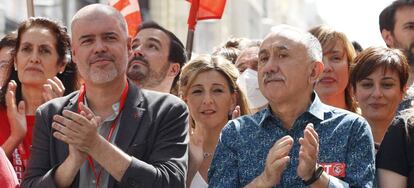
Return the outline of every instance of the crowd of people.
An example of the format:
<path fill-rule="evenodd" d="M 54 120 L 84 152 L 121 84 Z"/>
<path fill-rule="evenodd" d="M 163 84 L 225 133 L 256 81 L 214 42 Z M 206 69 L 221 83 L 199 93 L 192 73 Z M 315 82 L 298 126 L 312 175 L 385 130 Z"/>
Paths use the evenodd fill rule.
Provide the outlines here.
<path fill-rule="evenodd" d="M 175 34 L 153 21 L 143 22 L 134 38 L 128 37 L 127 25 L 122 15 L 115 8 L 102 4 L 86 5 L 72 17 L 70 35 L 62 24 L 49 18 L 35 17 L 23 21 L 15 32 L 7 33 L 0 42 L 0 187 L 186 187 L 193 188 L 216 187 L 380 187 L 391 188 L 414 187 L 414 0 L 395 0 L 380 13 L 379 18 L 380 31 L 387 47 L 368 47 L 364 50 L 356 41 L 350 41 L 344 33 L 326 25 L 316 26 L 307 31 L 287 25 L 277 25 L 262 39 L 232 38 L 213 49 L 211 54 L 194 54 L 192 59 L 187 58 L 184 46 Z"/>

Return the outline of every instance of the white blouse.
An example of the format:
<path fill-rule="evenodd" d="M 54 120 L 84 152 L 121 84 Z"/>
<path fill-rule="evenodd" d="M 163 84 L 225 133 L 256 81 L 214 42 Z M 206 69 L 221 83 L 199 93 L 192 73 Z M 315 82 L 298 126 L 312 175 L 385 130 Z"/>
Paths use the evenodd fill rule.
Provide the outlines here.
<path fill-rule="evenodd" d="M 203 178 L 199 172 L 197 170 L 197 172 L 194 177 L 191 183 L 191 184 L 190 188 L 208 188 L 208 184 Z"/>

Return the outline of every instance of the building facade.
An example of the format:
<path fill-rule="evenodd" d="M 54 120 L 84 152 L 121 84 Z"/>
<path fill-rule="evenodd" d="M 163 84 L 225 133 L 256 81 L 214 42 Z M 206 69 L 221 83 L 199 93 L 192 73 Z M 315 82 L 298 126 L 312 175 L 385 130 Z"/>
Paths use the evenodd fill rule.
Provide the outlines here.
<path fill-rule="evenodd" d="M 305 29 L 324 22 L 317 13 L 315 0 L 228 0 L 221 20 L 206 20 L 198 22 L 196 28 L 193 51 L 196 53 L 208 53 L 212 52 L 213 48 L 232 37 L 243 37 L 255 39 L 262 39 L 269 32 L 271 27 L 278 24 L 288 24 Z M 185 45 L 187 34 L 187 20 L 190 7 L 190 3 L 184 0 L 139 0 L 144 20 L 154 20 L 175 33 L 182 41 Z M 59 20 L 64 24 L 68 25 L 73 14 L 80 8 L 91 3 L 107 3 L 107 0 L 34 0 L 35 10 L 35 16 L 44 16 Z M 17 28 L 18 23 L 27 18 L 26 0 L 2 0 L 0 3 L 0 35 L 9 32 Z"/>

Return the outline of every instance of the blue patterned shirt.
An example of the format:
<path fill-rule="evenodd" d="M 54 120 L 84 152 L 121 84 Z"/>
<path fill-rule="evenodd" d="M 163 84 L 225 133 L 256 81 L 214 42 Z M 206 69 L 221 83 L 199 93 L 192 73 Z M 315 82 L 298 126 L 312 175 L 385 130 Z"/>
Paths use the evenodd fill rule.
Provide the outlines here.
<path fill-rule="evenodd" d="M 274 186 L 277 187 L 306 187 L 296 173 L 300 146 L 299 142 L 299 138 L 303 137 L 303 133 L 307 123 L 313 123 L 320 140 L 318 163 L 325 163 L 329 164 L 338 163 L 345 164 L 345 177 L 337 178 L 329 175 L 329 187 L 334 187 L 346 185 L 357 187 L 372 187 L 374 179 L 375 170 L 373 137 L 369 126 L 364 118 L 348 111 L 323 104 L 314 92 L 312 95 L 312 103 L 306 111 L 298 117 L 290 130 L 283 127 L 279 118 L 272 115 L 271 109 L 269 107 L 258 112 L 250 116 L 243 116 L 231 121 L 223 128 L 208 175 L 209 179 L 209 187 L 242 187 L 248 184 L 261 174 L 264 169 L 266 159 L 268 152 L 277 140 L 289 134 L 293 138 L 294 143 L 289 155 L 290 159 L 289 163 L 281 176 L 280 184 Z"/>

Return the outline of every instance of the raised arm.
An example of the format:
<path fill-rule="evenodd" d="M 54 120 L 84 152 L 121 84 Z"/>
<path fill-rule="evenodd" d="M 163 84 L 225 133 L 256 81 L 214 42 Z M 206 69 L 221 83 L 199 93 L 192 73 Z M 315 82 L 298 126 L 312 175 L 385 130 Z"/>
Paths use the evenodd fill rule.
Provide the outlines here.
<path fill-rule="evenodd" d="M 10 131 L 11 131 L 10 135 L 5 142 L 1 146 L 6 154 L 10 159 L 14 150 L 23 140 L 26 135 L 27 131 L 27 124 L 25 112 L 25 104 L 23 100 L 17 103 L 15 95 L 16 95 L 16 89 L 17 85 L 15 81 L 11 80 L 8 84 L 6 96 L 7 115 L 10 126 Z"/>

